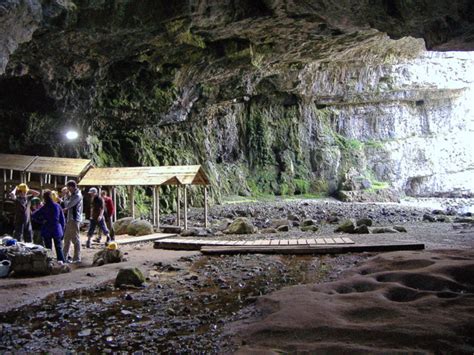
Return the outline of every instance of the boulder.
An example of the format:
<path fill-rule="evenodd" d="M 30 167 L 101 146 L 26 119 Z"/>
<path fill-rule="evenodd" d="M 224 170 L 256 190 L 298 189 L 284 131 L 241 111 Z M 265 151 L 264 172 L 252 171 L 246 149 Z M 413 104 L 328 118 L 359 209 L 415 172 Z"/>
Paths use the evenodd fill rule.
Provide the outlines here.
<path fill-rule="evenodd" d="M 401 226 L 393 226 L 393 229 L 397 231 L 397 232 L 406 233 L 407 231 L 405 227 Z"/>
<path fill-rule="evenodd" d="M 293 221 L 298 221 L 300 220 L 298 216 L 294 214 L 290 213 L 288 213 L 287 218 L 288 220 Z"/>
<path fill-rule="evenodd" d="M 315 221 L 312 219 L 306 219 L 302 221 L 301 226 L 304 227 L 309 226 L 316 225 L 316 221 Z"/>
<path fill-rule="evenodd" d="M 181 236 L 193 236 L 204 237 L 208 237 L 213 235 L 212 230 L 204 228 L 191 228 L 182 232 L 181 231 Z"/>
<path fill-rule="evenodd" d="M 130 286 L 135 286 L 137 287 L 142 286 L 145 281 L 145 278 L 142 272 L 137 268 L 124 268 L 126 269 L 121 269 L 117 275 L 115 282 L 115 287 Z"/>
<path fill-rule="evenodd" d="M 299 229 L 301 229 L 301 231 L 306 232 L 315 232 L 319 230 L 318 226 L 313 225 L 309 225 L 307 226 L 303 226 Z"/>
<path fill-rule="evenodd" d="M 353 233 L 354 233 L 356 227 L 354 221 L 352 220 L 344 220 L 334 231 L 334 232 Z"/>
<path fill-rule="evenodd" d="M 288 226 L 290 222 L 289 221 L 288 219 L 275 219 L 271 221 L 270 226 L 277 229 L 278 227 L 283 226 Z"/>
<path fill-rule="evenodd" d="M 434 222 L 436 221 L 436 218 L 428 214 L 424 214 L 422 219 L 423 221 Z"/>
<path fill-rule="evenodd" d="M 96 253 L 93 258 L 93 265 L 98 266 L 111 263 L 117 263 L 123 261 L 123 255 L 122 251 L 118 249 L 114 250 L 111 250 L 106 248 Z"/>
<path fill-rule="evenodd" d="M 288 232 L 289 230 L 289 225 L 282 225 L 278 227 L 277 230 L 279 232 Z"/>
<path fill-rule="evenodd" d="M 366 225 L 368 227 L 372 226 L 373 222 L 372 219 L 368 218 L 362 218 L 357 220 L 356 225 L 359 226 Z"/>
<path fill-rule="evenodd" d="M 11 267 L 10 269 L 14 276 L 35 276 L 50 275 L 52 272 L 52 261 L 48 254 L 48 250 L 40 246 L 36 246 L 32 248 L 25 247 L 20 245 L 10 247 L 6 248 L 8 257 L 11 262 Z"/>
<path fill-rule="evenodd" d="M 131 217 L 127 217 L 119 219 L 113 224 L 115 235 L 118 235 L 127 234 L 127 230 L 128 226 L 133 220 L 133 218 Z"/>
<path fill-rule="evenodd" d="M 273 234 L 279 232 L 274 228 L 269 227 L 271 228 L 266 228 L 261 230 L 261 233 L 266 234 Z"/>
<path fill-rule="evenodd" d="M 134 220 L 128 225 L 127 230 L 127 234 L 133 236 L 140 236 L 152 234 L 154 233 L 153 227 L 151 223 L 145 220 Z"/>
<path fill-rule="evenodd" d="M 389 233 L 399 233 L 394 228 L 386 227 L 380 227 L 376 228 L 374 228 L 370 231 L 374 234 Z"/>
<path fill-rule="evenodd" d="M 164 233 L 179 234 L 183 231 L 183 227 L 174 225 L 163 225 L 159 227 L 163 234 Z"/>
<path fill-rule="evenodd" d="M 224 232 L 224 233 L 229 234 L 251 234 L 254 232 L 254 228 L 253 224 L 246 218 L 244 217 L 240 217 L 236 219 L 230 224 L 230 225 Z"/>
<path fill-rule="evenodd" d="M 370 232 L 368 226 L 364 224 L 360 225 L 355 228 L 353 233 L 358 234 L 369 234 Z"/>

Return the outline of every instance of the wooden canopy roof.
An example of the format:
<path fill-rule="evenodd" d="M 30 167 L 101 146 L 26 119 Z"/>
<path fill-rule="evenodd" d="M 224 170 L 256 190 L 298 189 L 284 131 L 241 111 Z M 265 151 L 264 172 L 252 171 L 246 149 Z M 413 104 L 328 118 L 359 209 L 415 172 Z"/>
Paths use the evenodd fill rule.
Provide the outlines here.
<path fill-rule="evenodd" d="M 34 161 L 36 157 L 32 156 L 12 154 L 0 154 L 0 169 L 14 170 L 19 171 L 25 171 L 28 166 Z"/>
<path fill-rule="evenodd" d="M 91 160 L 83 159 L 62 158 L 56 157 L 37 157 L 32 163 L 26 170 L 26 172 L 55 175 L 75 177 L 80 177 L 91 165 Z"/>
<path fill-rule="evenodd" d="M 66 158 L 50 157 L 30 156 L 10 154 L 0 154 L 0 169 L 16 170 L 22 172 L 46 174 L 63 176 L 80 177 L 91 165 L 91 160 L 83 159 Z"/>
<path fill-rule="evenodd" d="M 170 166 L 148 167 L 128 167 L 106 168 L 93 168 L 89 170 L 78 185 L 85 186 L 134 186 L 139 185 L 143 186 L 166 185 L 208 185 L 209 181 L 200 164 L 190 166 Z"/>

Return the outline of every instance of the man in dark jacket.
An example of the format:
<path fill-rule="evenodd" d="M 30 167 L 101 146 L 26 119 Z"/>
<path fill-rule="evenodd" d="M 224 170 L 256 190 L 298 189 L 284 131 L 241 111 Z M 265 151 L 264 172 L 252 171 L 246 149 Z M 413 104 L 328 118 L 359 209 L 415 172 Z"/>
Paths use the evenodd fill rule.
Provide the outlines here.
<path fill-rule="evenodd" d="M 87 249 L 91 247 L 91 239 L 95 231 L 97 224 L 106 237 L 106 246 L 110 242 L 110 238 L 109 231 L 106 226 L 105 221 L 104 215 L 105 209 L 105 204 L 103 199 L 98 195 L 98 191 L 95 187 L 91 187 L 88 192 L 91 198 L 91 213 L 90 226 L 87 235 L 88 239 L 86 245 Z"/>
<path fill-rule="evenodd" d="M 15 201 L 14 238 L 19 241 L 32 242 L 32 229 L 30 216 L 31 214 L 31 199 L 39 195 L 39 192 L 35 190 L 29 189 L 27 185 L 21 182 L 10 194 L 10 198 Z"/>

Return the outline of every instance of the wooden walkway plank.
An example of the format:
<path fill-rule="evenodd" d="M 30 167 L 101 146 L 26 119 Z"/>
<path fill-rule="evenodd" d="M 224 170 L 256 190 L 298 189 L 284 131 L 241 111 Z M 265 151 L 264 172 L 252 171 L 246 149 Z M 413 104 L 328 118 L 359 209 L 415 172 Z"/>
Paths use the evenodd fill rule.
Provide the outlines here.
<path fill-rule="evenodd" d="M 346 244 L 354 244 L 354 241 L 352 239 L 345 237 L 342 238 Z"/>
<path fill-rule="evenodd" d="M 343 244 L 345 243 L 342 238 L 336 237 L 332 239 L 336 242 L 335 243 L 339 244 Z"/>
<path fill-rule="evenodd" d="M 325 238 L 316 238 L 317 245 L 318 244 L 326 244 L 325 240 L 323 239 Z"/>
<path fill-rule="evenodd" d="M 328 244 L 335 244 L 335 241 L 331 238 L 324 238 L 324 239 L 327 245 Z"/>

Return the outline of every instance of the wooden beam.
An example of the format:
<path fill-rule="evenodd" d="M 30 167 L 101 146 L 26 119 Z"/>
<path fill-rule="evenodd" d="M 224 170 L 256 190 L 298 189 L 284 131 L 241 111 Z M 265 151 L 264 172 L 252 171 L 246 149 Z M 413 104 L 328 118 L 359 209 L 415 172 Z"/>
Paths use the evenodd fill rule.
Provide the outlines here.
<path fill-rule="evenodd" d="M 204 189 L 204 214 L 205 224 L 205 228 L 208 228 L 208 195 L 207 186 L 205 186 Z"/>
<path fill-rule="evenodd" d="M 157 228 L 160 228 L 160 186 L 155 186 L 156 190 L 156 214 L 157 224 Z"/>
<path fill-rule="evenodd" d="M 187 197 L 187 185 L 184 185 L 184 229 L 187 230 Z"/>
<path fill-rule="evenodd" d="M 134 190 L 134 186 L 130 186 L 129 191 L 130 194 L 129 198 L 131 206 L 130 205 L 131 209 L 132 218 L 135 219 L 135 207 Z"/>
<path fill-rule="evenodd" d="M 152 222 L 154 227 L 156 227 L 156 187 L 153 187 L 152 192 Z"/>
<path fill-rule="evenodd" d="M 177 185 L 177 226 L 180 226 L 180 190 L 181 190 L 179 185 Z"/>
<path fill-rule="evenodd" d="M 117 219 L 117 197 L 116 188 L 114 187 L 112 187 L 112 195 L 114 207 L 114 212 L 113 219 L 114 223 Z"/>
<path fill-rule="evenodd" d="M 320 245 L 316 246 L 304 245 L 272 246 L 258 246 L 254 245 L 244 246 L 224 246 L 220 247 L 216 246 L 203 246 L 200 251 L 204 254 L 246 254 L 251 253 L 274 254 L 336 254 L 358 252 L 385 252 L 394 251 L 417 250 L 422 250 L 426 247 L 421 243 L 401 243 L 399 244 L 383 244 L 361 245 Z"/>

